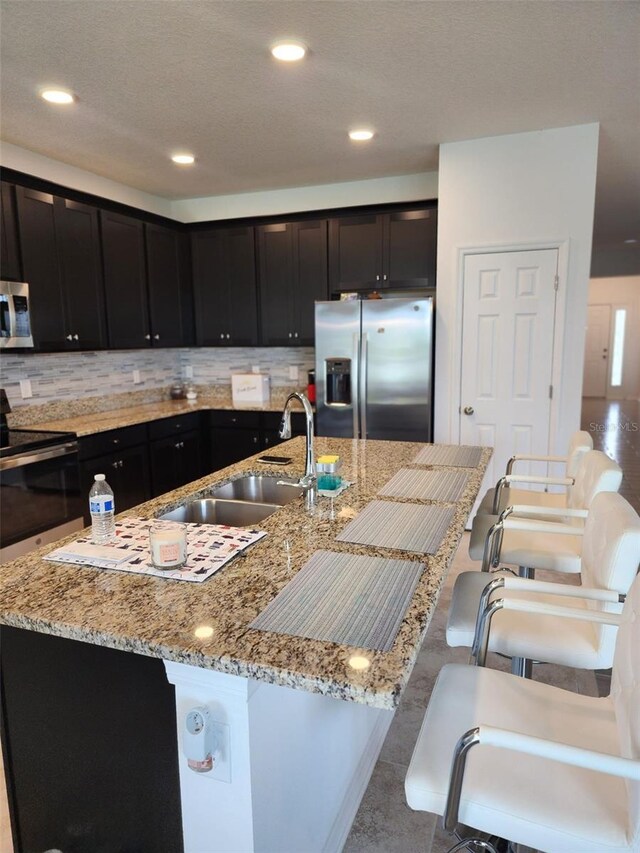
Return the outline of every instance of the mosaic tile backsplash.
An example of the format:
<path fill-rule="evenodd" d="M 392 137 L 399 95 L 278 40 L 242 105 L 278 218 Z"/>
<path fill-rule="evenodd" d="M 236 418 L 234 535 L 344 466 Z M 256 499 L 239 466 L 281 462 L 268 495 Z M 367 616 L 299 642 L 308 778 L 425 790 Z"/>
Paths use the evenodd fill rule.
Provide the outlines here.
<path fill-rule="evenodd" d="M 185 380 L 188 365 L 193 368 L 193 382 L 198 385 L 230 385 L 232 373 L 250 372 L 255 365 L 263 372 L 270 374 L 272 386 L 306 386 L 308 370 L 314 367 L 314 348 L 201 348 L 196 349 L 166 349 L 73 353 L 29 354 L 23 355 L 3 354 L 0 360 L 0 386 L 6 390 L 12 408 L 73 400 L 84 397 L 107 396 L 132 392 L 149 392 L 166 388 L 177 379 Z M 33 397 L 26 399 L 21 398 L 20 381 L 29 378 Z M 290 378 L 289 368 L 293 366 L 299 368 L 299 378 L 296 383 Z M 133 370 L 139 371 L 141 381 L 134 385 Z"/>

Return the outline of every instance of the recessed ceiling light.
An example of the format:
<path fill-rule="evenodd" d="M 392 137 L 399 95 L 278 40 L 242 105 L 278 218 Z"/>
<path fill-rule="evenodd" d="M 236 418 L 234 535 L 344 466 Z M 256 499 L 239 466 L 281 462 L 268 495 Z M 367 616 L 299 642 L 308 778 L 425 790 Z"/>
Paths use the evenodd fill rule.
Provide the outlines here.
<path fill-rule="evenodd" d="M 75 100 L 75 96 L 71 92 L 60 89 L 45 89 L 40 92 L 42 98 L 51 103 L 62 105 L 72 104 Z"/>
<path fill-rule="evenodd" d="M 172 161 L 177 164 L 184 165 L 190 165 L 195 162 L 195 158 L 193 155 L 185 153 L 180 154 L 176 154 L 171 157 Z"/>
<path fill-rule="evenodd" d="M 367 141 L 372 139 L 374 135 L 374 131 L 367 129 L 355 129 L 350 131 L 349 132 L 349 138 L 354 141 Z"/>
<path fill-rule="evenodd" d="M 284 40 L 274 44 L 271 48 L 272 55 L 278 60 L 286 62 L 295 62 L 301 60 L 307 54 L 307 47 L 301 42 L 293 40 Z"/>
<path fill-rule="evenodd" d="M 638 242 L 636 238 L 628 238 L 630 239 L 625 239 L 624 242 L 626 244 L 634 244 Z"/>

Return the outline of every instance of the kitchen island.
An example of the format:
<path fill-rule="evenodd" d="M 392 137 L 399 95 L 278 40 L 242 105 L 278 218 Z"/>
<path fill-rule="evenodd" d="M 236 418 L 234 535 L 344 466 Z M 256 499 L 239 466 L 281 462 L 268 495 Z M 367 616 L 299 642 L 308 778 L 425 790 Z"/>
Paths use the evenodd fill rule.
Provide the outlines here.
<path fill-rule="evenodd" d="M 36 632 L 162 660 L 175 692 L 182 826 L 185 851 L 339 850 L 344 841 L 430 621 L 443 582 L 478 491 L 491 451 L 484 448 L 479 466 L 466 470 L 470 477 L 437 554 L 429 556 L 334 541 L 336 536 L 377 494 L 394 473 L 411 462 L 423 444 L 317 438 L 316 455 L 337 452 L 343 460 L 343 476 L 354 484 L 336 500 L 320 497 L 310 506 L 304 496 L 290 502 L 258 525 L 268 536 L 202 584 L 44 562 L 42 549 L 3 567 L 0 576 L 0 623 L 29 633 Z M 249 625 L 316 551 L 320 550 L 417 560 L 426 564 L 393 646 L 388 653 L 249 629 Z M 191 499 L 207 495 L 212 485 L 252 472 L 298 477 L 304 467 L 304 439 L 296 438 L 277 449 L 293 459 L 289 466 L 270 470 L 252 458 L 141 505 L 125 515 L 151 519 Z M 183 753 L 185 716 L 192 707 L 206 705 L 217 725 L 218 757 L 212 777 L 189 770 Z"/>

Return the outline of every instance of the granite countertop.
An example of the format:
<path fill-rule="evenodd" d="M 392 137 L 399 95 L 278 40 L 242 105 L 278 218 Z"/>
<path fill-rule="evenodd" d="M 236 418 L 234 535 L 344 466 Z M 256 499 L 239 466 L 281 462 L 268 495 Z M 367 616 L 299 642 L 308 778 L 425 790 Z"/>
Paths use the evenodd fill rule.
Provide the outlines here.
<path fill-rule="evenodd" d="M 250 404 L 243 406 L 233 405 L 230 386 L 209 389 L 200 394 L 195 401 L 167 399 L 111 409 L 106 411 L 91 411 L 90 403 L 86 405 L 86 410 L 70 417 L 43 420 L 28 423 L 28 429 L 62 431 L 71 432 L 80 437 L 198 411 L 217 409 L 260 412 L 281 412 L 288 395 L 294 389 L 288 388 L 273 388 L 268 405 Z"/>
<path fill-rule="evenodd" d="M 257 525 L 270 534 L 205 582 L 198 584 L 43 561 L 42 556 L 55 548 L 51 544 L 0 568 L 0 623 L 260 680 L 388 709 L 395 709 L 411 672 L 449 566 L 457 548 L 492 451 L 485 447 L 480 465 L 472 470 L 466 490 L 456 505 L 455 517 L 436 555 L 423 557 L 403 552 L 335 542 L 336 535 L 356 516 L 398 469 L 410 463 L 423 444 L 399 442 L 317 438 L 315 455 L 336 451 L 343 459 L 343 476 L 355 484 L 336 499 L 318 497 L 316 505 L 308 510 L 302 495 Z M 391 651 L 384 653 L 249 629 L 249 624 L 319 549 L 425 561 L 426 566 Z M 211 486 L 249 472 L 299 476 L 304 467 L 305 439 L 296 438 L 278 448 L 294 460 L 289 466 L 272 469 L 256 464 L 256 456 L 150 501 L 122 515 L 151 518 L 192 498 L 206 495 Z M 356 655 L 371 662 L 367 669 L 353 669 L 348 662 Z M 204 626 L 214 629 L 210 637 L 199 639 L 195 630 Z"/>

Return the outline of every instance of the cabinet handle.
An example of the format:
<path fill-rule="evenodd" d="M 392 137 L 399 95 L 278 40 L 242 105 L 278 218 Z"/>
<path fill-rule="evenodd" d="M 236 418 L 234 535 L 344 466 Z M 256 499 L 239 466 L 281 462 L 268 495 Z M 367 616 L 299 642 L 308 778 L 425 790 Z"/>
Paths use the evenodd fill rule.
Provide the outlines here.
<path fill-rule="evenodd" d="M 70 334 L 69 333 L 66 337 L 66 338 L 68 341 L 72 341 L 73 340 L 73 336 Z"/>
<path fill-rule="evenodd" d="M 122 468 L 124 463 L 123 464 L 123 460 L 119 460 L 119 468 Z"/>
<path fill-rule="evenodd" d="M 174 445 L 175 450 L 180 448 L 180 442 L 176 442 Z"/>
<path fill-rule="evenodd" d="M 79 336 L 78 334 L 74 334 L 74 340 L 78 341 L 79 340 Z"/>
<path fill-rule="evenodd" d="M 113 469 L 114 468 L 118 468 L 118 461 L 114 461 L 112 464 Z"/>
<path fill-rule="evenodd" d="M 153 335 L 155 341 L 160 339 L 160 335 L 157 333 Z"/>
<path fill-rule="evenodd" d="M 220 335 L 220 339 L 224 339 L 224 333 L 221 333 Z"/>
<path fill-rule="evenodd" d="M 386 282 L 387 278 L 387 274 L 384 274 L 383 276 L 383 280 L 385 280 Z"/>
<path fill-rule="evenodd" d="M 227 339 L 231 339 L 229 338 L 231 337 L 229 333 L 227 333 L 226 336 Z"/>
<path fill-rule="evenodd" d="M 253 436 L 253 443 L 258 443 L 258 438 L 257 436 Z"/>
<path fill-rule="evenodd" d="M 145 340 L 149 340 L 151 339 L 151 335 L 150 334 L 146 334 L 145 336 Z"/>
<path fill-rule="evenodd" d="M 293 337 L 292 333 L 290 331 L 288 337 L 291 338 Z"/>
<path fill-rule="evenodd" d="M 376 280 L 379 281 L 380 279 L 380 275 L 376 275 Z"/>
<path fill-rule="evenodd" d="M 118 445 L 120 443 L 120 439 L 116 438 L 115 438 L 111 440 L 114 445 Z"/>
<path fill-rule="evenodd" d="M 298 338 L 298 334 L 296 331 L 294 334 L 294 338 Z"/>

